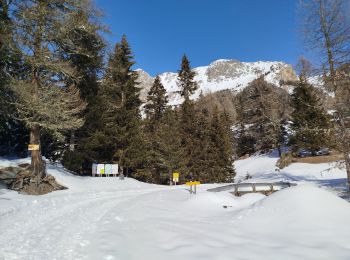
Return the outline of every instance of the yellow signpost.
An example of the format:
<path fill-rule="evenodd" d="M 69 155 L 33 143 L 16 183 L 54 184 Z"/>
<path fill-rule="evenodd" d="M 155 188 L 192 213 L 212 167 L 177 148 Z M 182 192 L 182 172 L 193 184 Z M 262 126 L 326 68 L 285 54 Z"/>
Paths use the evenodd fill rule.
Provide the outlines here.
<path fill-rule="evenodd" d="M 174 172 L 173 175 L 173 181 L 175 184 L 176 185 L 179 181 L 179 175 L 181 175 L 177 172 Z"/>
<path fill-rule="evenodd" d="M 187 187 L 188 186 L 198 185 L 201 183 L 198 181 L 189 181 L 191 182 L 186 182 Z"/>
<path fill-rule="evenodd" d="M 196 189 L 197 185 L 200 185 L 200 182 L 198 181 L 189 181 L 191 182 L 186 182 L 186 185 L 189 186 L 190 186 L 190 192 L 192 195 L 192 193 L 196 194 Z"/>
<path fill-rule="evenodd" d="M 28 146 L 28 150 L 31 151 L 35 151 L 39 150 L 39 144 L 29 144 Z"/>

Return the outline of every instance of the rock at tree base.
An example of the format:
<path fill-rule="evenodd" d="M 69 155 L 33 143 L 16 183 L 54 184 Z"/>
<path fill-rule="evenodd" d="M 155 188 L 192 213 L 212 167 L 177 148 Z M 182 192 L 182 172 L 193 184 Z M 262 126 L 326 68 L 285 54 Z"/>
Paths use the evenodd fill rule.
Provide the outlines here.
<path fill-rule="evenodd" d="M 66 189 L 67 188 L 56 182 L 55 178 L 50 175 L 46 175 L 44 178 L 40 179 L 32 173 L 28 165 L 20 165 L 20 167 L 7 167 L 0 170 L 0 180 L 7 184 L 9 188 L 23 194 L 34 195 L 41 195 L 46 194 L 53 191 Z"/>

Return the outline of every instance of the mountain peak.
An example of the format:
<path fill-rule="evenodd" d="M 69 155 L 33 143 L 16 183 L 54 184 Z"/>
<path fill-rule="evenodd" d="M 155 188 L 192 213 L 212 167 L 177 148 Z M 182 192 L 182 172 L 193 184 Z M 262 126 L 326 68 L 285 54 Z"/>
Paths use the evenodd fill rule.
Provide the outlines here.
<path fill-rule="evenodd" d="M 283 62 L 271 61 L 243 62 L 237 60 L 227 59 L 220 59 L 215 61 L 214 61 L 207 66 L 204 66 L 193 68 L 196 73 L 195 79 L 199 86 L 198 90 L 190 97 L 194 100 L 198 98 L 200 93 L 206 94 L 227 89 L 234 91 L 239 91 L 246 87 L 253 80 L 261 76 L 265 76 L 265 80 L 278 86 L 281 80 L 285 81 L 296 80 L 297 78 L 292 66 Z M 178 93 L 179 90 L 177 84 L 177 73 L 171 72 L 165 72 L 160 75 L 161 81 L 167 91 L 170 106 L 171 105 L 177 105 L 182 103 L 183 101 L 181 97 Z M 154 80 L 150 75 L 142 70 L 138 70 L 139 76 L 140 86 L 142 89 L 141 98 L 144 102 L 148 92 Z"/>

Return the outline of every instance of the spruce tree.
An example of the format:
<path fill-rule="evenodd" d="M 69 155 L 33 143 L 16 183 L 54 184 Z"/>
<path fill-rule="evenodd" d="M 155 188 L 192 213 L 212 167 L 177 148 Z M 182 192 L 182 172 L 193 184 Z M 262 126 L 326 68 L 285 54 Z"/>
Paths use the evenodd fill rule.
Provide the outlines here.
<path fill-rule="evenodd" d="M 186 55 L 183 55 L 181 64 L 181 68 L 178 73 L 178 80 L 177 84 L 180 90 L 179 93 L 185 100 L 186 103 L 189 99 L 190 95 L 192 95 L 198 88 L 198 84 L 194 80 L 195 73 L 191 68 L 190 63 Z"/>
<path fill-rule="evenodd" d="M 145 106 L 145 113 L 148 119 L 153 123 L 159 122 L 163 115 L 167 105 L 168 99 L 167 101 L 166 91 L 160 80 L 159 76 L 157 76 L 149 92 L 148 93 L 147 99 L 147 103 Z"/>
<path fill-rule="evenodd" d="M 233 134 L 231 128 L 231 121 L 227 113 L 220 114 L 217 108 L 214 108 L 212 116 L 207 109 L 196 109 L 193 118 L 193 131 L 191 137 L 191 143 L 187 151 L 191 153 L 184 160 L 186 172 L 188 173 L 187 178 L 198 180 L 205 183 L 220 182 L 232 182 L 235 175 L 235 172 L 233 164 Z"/>
<path fill-rule="evenodd" d="M 190 97 L 198 87 L 197 83 L 194 80 L 195 72 L 192 71 L 189 60 L 187 59 L 186 55 L 184 55 L 181 63 L 181 67 L 178 73 L 178 79 L 177 83 L 179 88 L 179 94 L 185 99 L 181 106 L 181 117 L 180 121 L 181 129 L 181 140 L 183 155 L 183 160 L 182 165 L 184 166 L 183 171 L 184 180 L 193 178 L 194 173 L 190 172 L 192 165 L 194 153 L 194 136 L 196 129 L 196 114 L 195 108 L 193 102 L 189 99 Z"/>
<path fill-rule="evenodd" d="M 24 123 L 18 119 L 18 115 L 14 106 L 15 96 L 10 86 L 11 78 L 18 78 L 28 68 L 23 64 L 18 47 L 14 39 L 14 35 L 13 30 L 15 29 L 13 17 L 13 11 L 16 9 L 13 1 L 0 0 L 0 82 L 0 154 L 5 155 L 14 154 L 18 156 L 27 156 L 28 140 L 29 135 L 28 130 Z"/>
<path fill-rule="evenodd" d="M 1 144 L 0 151 L 1 154 L 3 149 L 3 154 L 8 149 L 9 145 L 8 141 L 10 134 L 10 130 L 8 126 L 9 114 L 11 114 L 11 110 L 8 106 L 9 103 L 7 99 L 8 99 L 10 95 L 8 87 L 9 78 L 7 73 L 8 73 L 9 60 L 10 52 L 9 44 L 11 41 L 11 34 L 9 12 L 9 5 L 6 0 L 1 0 L 0 3 L 0 59 L 0 142 Z"/>
<path fill-rule="evenodd" d="M 123 36 L 120 43 L 116 44 L 114 52 L 110 56 L 105 76 L 98 97 L 97 108 L 93 110 L 99 115 L 100 121 L 96 123 L 96 131 L 87 138 L 86 149 L 91 151 L 90 158 L 99 162 L 116 162 L 128 172 L 134 172 L 142 163 L 142 155 L 143 139 L 141 131 L 141 118 L 139 108 L 141 104 L 139 97 L 139 89 L 137 86 L 137 73 L 131 69 L 135 62 L 131 50 L 127 41 L 126 36 Z"/>
<path fill-rule="evenodd" d="M 293 123 L 292 124 L 292 129 L 294 133 L 291 142 L 295 151 L 300 148 L 307 149 L 314 153 L 322 147 L 330 145 L 330 132 L 332 125 L 329 117 L 324 109 L 321 105 L 313 89 L 313 86 L 305 81 L 300 81 L 299 85 L 294 90 L 292 97 L 292 105 L 293 109 L 292 116 Z"/>
<path fill-rule="evenodd" d="M 221 115 L 220 122 L 221 122 L 220 126 L 221 125 L 220 129 L 222 138 L 221 139 L 221 146 L 222 148 L 220 150 L 222 155 L 223 161 L 223 167 L 225 171 L 224 174 L 223 181 L 226 182 L 232 182 L 236 174 L 233 162 L 234 162 L 234 154 L 233 137 L 232 124 L 232 120 L 229 114 L 225 112 Z"/>
<path fill-rule="evenodd" d="M 103 67 L 103 59 L 105 44 L 100 34 L 101 32 L 105 31 L 104 26 L 99 21 L 100 13 L 91 6 L 76 13 L 71 19 L 79 22 L 85 24 L 84 26 L 74 27 L 68 33 L 71 40 L 64 43 L 63 50 L 63 54 L 66 60 L 70 62 L 75 69 L 79 80 L 77 87 L 80 91 L 81 97 L 87 104 L 86 109 L 82 114 L 85 119 L 84 125 L 79 130 L 73 130 L 68 134 L 69 146 L 65 143 L 63 146 L 64 150 L 63 165 L 70 170 L 77 171 L 83 167 L 83 171 L 91 171 L 91 161 L 89 158 L 90 151 L 87 151 L 85 146 L 87 137 L 96 130 L 96 121 L 98 121 L 98 114 L 94 109 L 99 109 L 99 105 L 95 103 L 98 101 L 97 97 L 100 85 L 99 82 Z M 56 150 L 52 150 L 51 157 L 58 154 Z M 74 162 L 75 161 L 84 162 L 82 166 Z"/>
<path fill-rule="evenodd" d="M 171 181 L 173 172 L 178 172 L 183 173 L 184 166 L 183 163 L 183 158 L 181 138 L 181 131 L 179 114 L 177 110 L 167 107 L 162 117 L 157 133 L 157 135 L 161 141 L 160 144 L 161 157 L 164 163 L 166 169 L 161 172 L 161 179 Z M 181 173 L 180 178 L 180 182 L 183 181 L 184 177 Z"/>
<path fill-rule="evenodd" d="M 211 180 L 211 182 L 233 182 L 235 174 L 234 163 L 233 137 L 232 126 L 232 121 L 229 116 L 225 111 L 219 115 L 217 108 L 215 108 L 213 113 L 210 131 L 211 133 L 211 138 L 213 153 L 215 160 L 213 160 L 213 166 L 216 168 Z"/>
<path fill-rule="evenodd" d="M 160 133 L 163 121 L 162 120 L 164 114 L 167 106 L 167 101 L 166 92 L 158 76 L 157 76 L 149 92 L 148 91 L 147 102 L 148 102 L 145 106 L 146 119 L 144 121 L 144 125 L 143 129 L 144 135 L 145 150 L 143 168 L 137 170 L 137 178 L 145 181 L 157 183 L 165 183 L 168 176 L 168 171 L 165 163 L 164 148 L 164 141 L 161 137 Z"/>
<path fill-rule="evenodd" d="M 194 110 L 195 113 L 192 116 L 192 122 L 190 139 L 185 140 L 187 141 L 185 149 L 185 164 L 188 175 L 189 174 L 188 178 L 199 181 L 204 182 L 210 182 L 213 178 L 212 174 L 209 174 L 215 164 L 210 159 L 210 153 L 214 151 L 210 151 L 209 124 L 209 114 L 207 108 L 202 110 Z M 191 128 L 187 128 L 188 130 Z"/>

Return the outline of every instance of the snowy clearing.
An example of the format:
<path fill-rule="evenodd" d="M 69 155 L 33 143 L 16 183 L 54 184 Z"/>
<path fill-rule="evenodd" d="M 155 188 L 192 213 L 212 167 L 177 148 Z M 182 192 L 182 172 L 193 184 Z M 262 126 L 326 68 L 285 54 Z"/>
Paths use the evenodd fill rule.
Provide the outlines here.
<path fill-rule="evenodd" d="M 250 194 L 240 197 L 234 197 L 229 192 L 211 193 L 205 190 L 219 185 L 199 185 L 198 195 L 191 195 L 186 186 L 171 187 L 147 184 L 128 178 L 123 181 L 116 178 L 95 178 L 74 176 L 55 166 L 49 166 L 48 172 L 56 177 L 58 181 L 70 189 L 39 196 L 24 196 L 8 190 L 0 189 L 0 259 L 122 259 L 216 259 L 220 260 L 231 259 L 350 259 L 350 228 L 348 224 L 350 217 L 350 204 L 326 189 L 336 183 L 336 188 L 344 185 L 345 172 L 336 169 L 326 170 L 331 168 L 332 164 L 307 165 L 303 164 L 293 164 L 280 172 L 275 171 L 276 158 L 267 156 L 258 156 L 236 162 L 237 179 L 243 179 L 247 172 L 254 178 L 248 181 L 276 181 L 281 180 L 298 182 L 298 186 L 282 190 L 267 197 L 260 194 Z M 18 163 L 18 160 L 0 159 L 0 168 Z M 316 187 L 323 184 L 323 188 Z"/>

